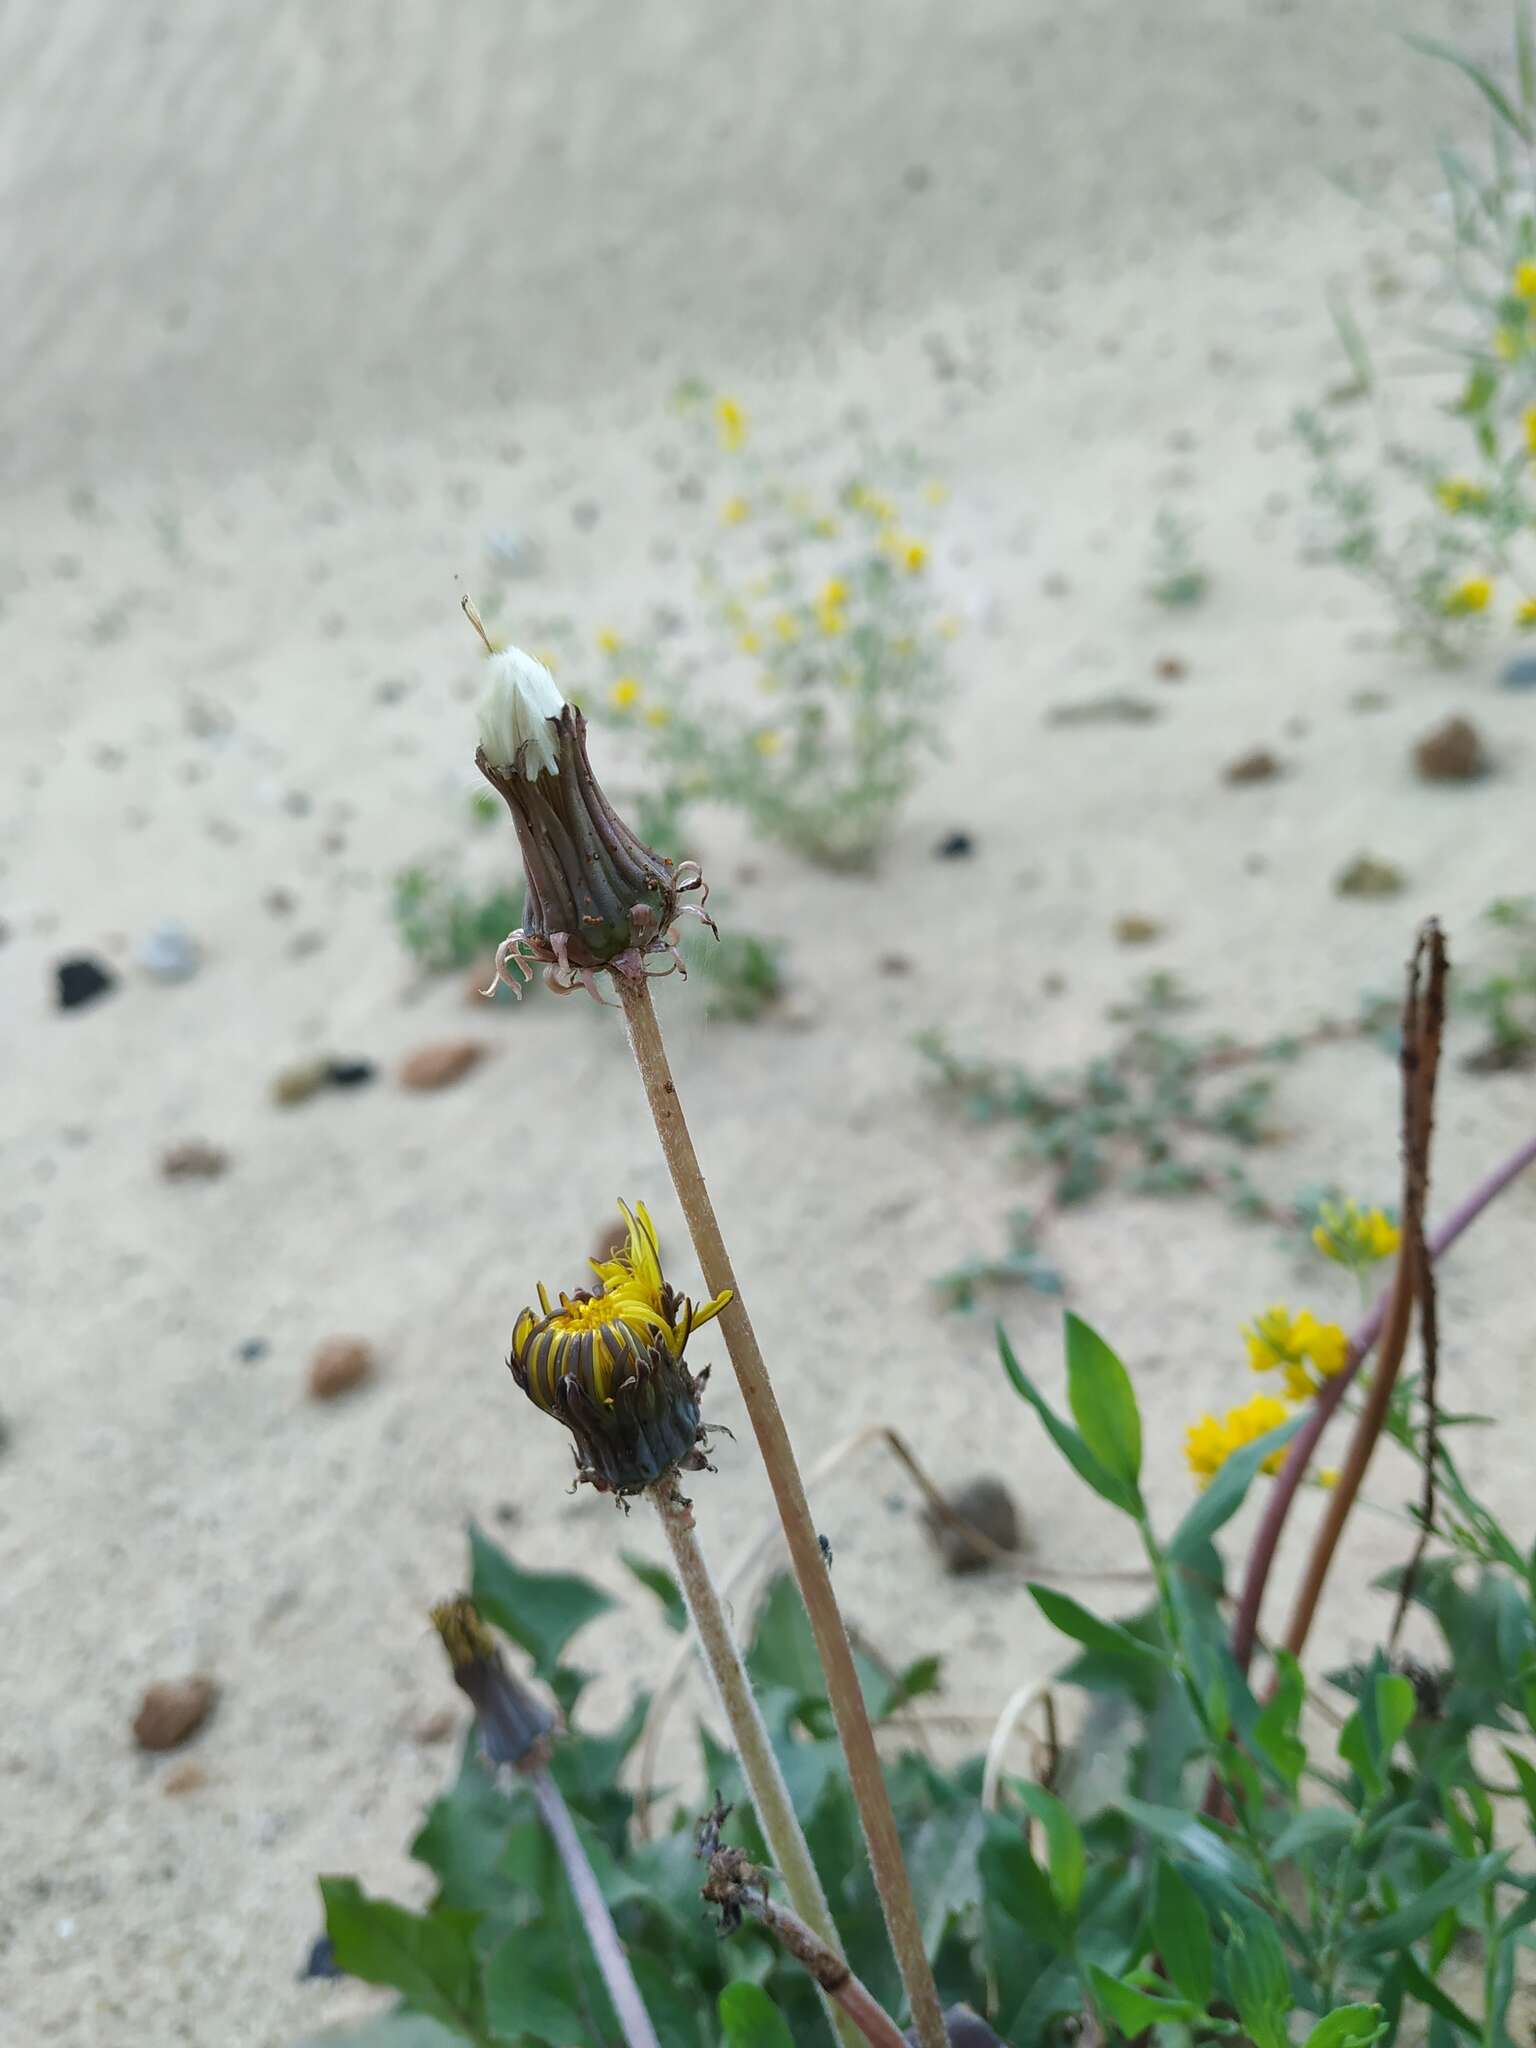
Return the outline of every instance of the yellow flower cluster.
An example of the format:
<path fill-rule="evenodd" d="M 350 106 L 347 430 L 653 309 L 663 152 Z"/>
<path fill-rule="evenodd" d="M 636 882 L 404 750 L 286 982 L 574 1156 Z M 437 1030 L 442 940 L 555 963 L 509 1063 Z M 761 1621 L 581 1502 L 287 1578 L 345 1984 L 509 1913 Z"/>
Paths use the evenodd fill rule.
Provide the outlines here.
<path fill-rule="evenodd" d="M 714 413 L 716 426 L 722 444 L 729 453 L 738 452 L 745 445 L 748 435 L 746 415 L 738 403 L 728 396 L 722 395 L 715 400 Z"/>
<path fill-rule="evenodd" d="M 631 675 L 624 675 L 615 679 L 609 690 L 609 702 L 617 711 L 626 712 L 643 707 L 646 722 L 656 728 L 669 723 L 670 714 L 664 705 L 657 703 L 645 704 L 645 694 L 639 681 Z"/>
<path fill-rule="evenodd" d="M 1492 596 L 1494 587 L 1492 579 L 1486 576 L 1479 575 L 1466 578 L 1443 599 L 1442 609 L 1447 616 L 1466 616 L 1482 612 L 1487 609 Z"/>
<path fill-rule="evenodd" d="M 1319 1206 L 1319 1221 L 1312 1233 L 1313 1243 L 1323 1255 L 1338 1264 L 1354 1269 L 1363 1268 L 1397 1252 L 1401 1239 L 1401 1231 L 1379 1207 L 1363 1212 L 1352 1199 L 1340 1206 L 1326 1201 Z"/>
<path fill-rule="evenodd" d="M 1262 1437 L 1288 1420 L 1286 1403 L 1271 1395 L 1259 1394 L 1240 1406 L 1229 1409 L 1221 1420 L 1207 1413 L 1188 1429 L 1185 1440 L 1185 1455 L 1190 1468 L 1203 1489 L 1233 1454 Z M 1285 1454 L 1283 1448 L 1266 1458 L 1261 1469 L 1271 1473 L 1278 1470 Z"/>
<path fill-rule="evenodd" d="M 849 594 L 846 585 L 834 576 L 826 582 L 818 595 L 815 606 L 816 623 L 826 637 L 837 637 L 847 629 L 846 606 Z"/>
<path fill-rule="evenodd" d="M 751 516 L 751 506 L 747 499 L 739 495 L 732 495 L 723 505 L 721 513 L 722 521 L 728 525 L 738 525 L 746 522 Z"/>
<path fill-rule="evenodd" d="M 1435 496 L 1442 508 L 1453 514 L 1486 509 L 1490 502 L 1490 494 L 1486 487 L 1477 484 L 1466 478 L 1449 477 L 1443 479 L 1436 485 Z"/>
<path fill-rule="evenodd" d="M 1340 1325 L 1322 1323 L 1307 1309 L 1292 1315 L 1286 1307 L 1277 1304 L 1260 1315 L 1244 1333 L 1251 1368 L 1256 1372 L 1282 1371 L 1288 1397 L 1295 1402 L 1307 1399 L 1324 1379 L 1332 1378 L 1343 1369 L 1348 1353 L 1348 1337 Z"/>

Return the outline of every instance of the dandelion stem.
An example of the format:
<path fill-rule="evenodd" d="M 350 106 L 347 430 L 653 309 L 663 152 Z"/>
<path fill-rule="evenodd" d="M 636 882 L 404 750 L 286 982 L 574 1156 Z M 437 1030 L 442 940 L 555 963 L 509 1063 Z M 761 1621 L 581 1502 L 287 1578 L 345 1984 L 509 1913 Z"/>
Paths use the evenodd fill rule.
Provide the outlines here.
<path fill-rule="evenodd" d="M 563 1798 L 547 1770 L 541 1766 L 524 1771 L 542 1819 L 558 1853 L 612 2005 L 629 2048 L 659 2048 L 658 2039 L 605 1900 Z"/>
<path fill-rule="evenodd" d="M 911 2010 L 919 2048 L 948 2048 L 942 2010 L 928 1959 L 893 1812 L 842 1618 L 831 1586 L 790 1439 L 740 1291 L 677 1094 L 648 985 L 643 979 L 615 974 L 631 1048 L 709 1294 L 732 1291 L 719 1321 L 784 1528 L 793 1569 L 813 1632 L 890 1939 Z"/>
<path fill-rule="evenodd" d="M 661 1520 L 687 1607 L 745 1776 L 756 1815 L 776 1868 L 807 1932 L 847 1973 L 828 1903 L 774 1752 L 733 1632 L 699 1544 L 691 1506 L 683 1496 L 674 1473 L 648 1490 Z M 860 2033 L 828 2004 L 827 2017 L 844 2048 L 857 2048 Z"/>

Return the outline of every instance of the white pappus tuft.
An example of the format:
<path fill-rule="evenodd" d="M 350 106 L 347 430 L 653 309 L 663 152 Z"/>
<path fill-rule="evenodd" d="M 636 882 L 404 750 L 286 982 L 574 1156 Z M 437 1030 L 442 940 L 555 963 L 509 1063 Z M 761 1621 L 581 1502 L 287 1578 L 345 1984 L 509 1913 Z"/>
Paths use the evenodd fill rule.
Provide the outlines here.
<path fill-rule="evenodd" d="M 558 774 L 558 763 L 550 721 L 559 718 L 566 703 L 551 673 L 542 663 L 519 648 L 509 647 L 490 655 L 486 681 L 477 706 L 481 747 L 492 768 L 519 772 L 534 780 L 543 772 Z"/>

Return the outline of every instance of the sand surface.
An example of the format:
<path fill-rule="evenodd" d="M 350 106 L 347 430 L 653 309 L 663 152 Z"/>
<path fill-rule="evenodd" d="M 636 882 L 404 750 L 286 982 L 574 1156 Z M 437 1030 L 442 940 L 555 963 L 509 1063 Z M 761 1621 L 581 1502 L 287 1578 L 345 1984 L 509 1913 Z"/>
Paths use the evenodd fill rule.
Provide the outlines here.
<path fill-rule="evenodd" d="M 458 1582 L 471 1515 L 536 1567 L 574 1560 L 625 1598 L 587 1643 L 609 1706 L 668 1652 L 613 1551 L 658 1548 L 643 1519 L 565 1492 L 564 1447 L 512 1394 L 500 1358 L 533 1280 L 569 1283 L 616 1193 L 648 1199 L 692 1279 L 617 1019 L 582 1002 L 471 1009 L 460 978 L 417 984 L 388 921 L 391 876 L 435 847 L 465 845 L 475 658 L 455 605 L 503 531 L 536 539 L 545 567 L 509 601 L 592 634 L 682 604 L 715 507 L 678 495 L 689 461 L 665 397 L 688 372 L 729 384 L 794 472 L 835 469 L 869 433 L 915 446 L 949 489 L 929 572 L 960 624 L 948 755 L 927 773 L 877 880 L 822 876 L 711 815 L 699 850 L 742 925 L 789 939 L 793 986 L 782 1016 L 748 1029 L 702 1024 L 694 992 L 669 983 L 661 1007 L 743 1281 L 805 1460 L 874 1420 L 908 1432 L 944 1480 L 993 1468 L 1017 1487 L 1041 1567 L 1130 1561 L 999 1381 L 987 1318 L 941 1314 L 931 1277 L 1002 1242 L 1005 1212 L 1044 1187 L 924 1097 L 913 1035 L 937 1023 L 959 1048 L 1067 1065 L 1106 1041 L 1105 1011 L 1149 968 L 1171 969 L 1202 999 L 1191 1026 L 1261 1035 L 1341 1014 L 1396 984 L 1415 918 L 1437 910 L 1462 958 L 1487 949 L 1476 915 L 1536 868 L 1536 698 L 1495 689 L 1499 649 L 1449 677 L 1392 647 L 1370 597 L 1297 557 L 1302 481 L 1285 422 L 1339 375 L 1323 295 L 1385 263 L 1412 282 L 1434 129 L 1475 125 L 1472 105 L 1358 5 L 739 5 L 174 8 L 127 15 L 30 4 L 3 24 L 7 310 L 0 345 L 7 512 L 0 552 L 0 1132 L 0 2039 L 274 2048 L 370 2006 L 361 1987 L 299 1984 L 323 1869 L 419 1897 L 403 1845 L 452 1756 L 414 1733 L 448 1696 L 424 1608 Z M 1189 1497 L 1178 1446 L 1193 1413 L 1249 1392 L 1236 1325 L 1274 1297 L 1350 1315 L 1351 1290 L 1209 1202 L 1157 1205 L 1108 1195 L 1052 1229 L 1072 1300 L 1123 1348 L 1144 1394 L 1156 1506 L 1171 1517 Z M 1054 1653 L 1021 1589 L 940 1576 L 898 1475 L 869 1452 L 817 1500 L 849 1615 L 894 1658 L 943 1651 L 950 1709 L 986 1715 Z M 1467 1446 L 1469 1474 L 1528 1534 L 1536 1183 L 1516 1189 L 1445 1270 L 1443 1357 L 1455 1401 L 1510 1425 Z M 1319 1179 L 1393 1199 L 1396 1076 L 1380 1051 L 1354 1043 L 1311 1055 L 1280 1082 L 1281 1142 L 1254 1170 L 1280 1196 Z M 1452 1064 L 1441 1101 L 1439 1209 L 1530 1128 L 1533 1078 L 1470 1079 Z M 222 1686 L 218 1712 L 182 1758 L 142 1757 L 129 1730 L 144 1685 L 201 1669 Z M 722 1557 L 759 1529 L 766 1504 L 722 1359 L 712 1412 L 739 1429 L 700 1505 Z M 1198 611 L 1166 615 L 1142 595 L 1158 505 L 1191 519 L 1215 585 Z M 1317 1637 L 1332 1660 L 1380 1625 L 1367 1577 L 1401 1551 L 1394 1525 L 1361 1523 Z M 1478 718 L 1501 772 L 1471 791 L 1417 785 L 1409 743 L 1450 709 Z M 279 1111 L 267 1091 L 282 1066 L 327 1051 L 379 1062 L 376 1085 Z M 313 1347 L 340 1331 L 378 1347 L 377 1382 L 326 1409 L 303 1398 Z M 412 1096 L 392 1076 L 411 1048 L 468 1032 L 495 1052 L 455 1090 Z M 143 935 L 169 918 L 206 949 L 194 980 L 160 987 L 133 966 Z M 1003 1306 L 1025 1360 L 1059 1385 L 1058 1307 L 1023 1294 Z M 1504 10 L 1413 1 L 1392 20 L 1495 49 Z M 1048 708 L 1122 690 L 1159 700 L 1150 725 L 1047 726 Z M 86 950 L 121 972 L 109 1000 L 60 1015 L 53 963 Z M 1331 878 L 1367 847 L 1407 871 L 1395 901 L 1341 902 Z M 223 1180 L 168 1185 L 161 1151 L 194 1136 L 229 1149 Z M 1226 789 L 1221 765 L 1260 744 L 1289 765 L 1272 786 Z M 1167 925 L 1135 954 L 1111 936 L 1128 910 Z M 472 845 L 482 873 L 513 859 L 510 835 Z M 975 858 L 937 861 L 934 843 L 963 825 Z"/>

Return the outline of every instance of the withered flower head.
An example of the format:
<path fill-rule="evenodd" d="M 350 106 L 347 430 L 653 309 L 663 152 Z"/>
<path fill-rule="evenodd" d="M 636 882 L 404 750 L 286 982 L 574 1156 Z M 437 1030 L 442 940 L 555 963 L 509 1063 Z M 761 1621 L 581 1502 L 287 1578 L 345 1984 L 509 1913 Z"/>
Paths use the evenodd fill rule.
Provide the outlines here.
<path fill-rule="evenodd" d="M 718 1314 L 731 1298 L 727 1291 L 698 1307 L 671 1287 L 662 1273 L 655 1230 L 644 1204 L 632 1211 L 620 1204 L 628 1232 L 626 1245 L 610 1259 L 591 1262 L 599 1287 L 560 1295 L 555 1307 L 542 1284 L 538 1287 L 539 1311 L 525 1307 L 515 1323 L 509 1365 L 515 1381 L 535 1405 L 565 1425 L 573 1437 L 578 1479 L 621 1497 L 645 1489 L 676 1468 L 708 1469 L 700 1401 L 708 1373 L 692 1374 L 682 1357 L 692 1331 Z"/>
<path fill-rule="evenodd" d="M 455 1681 L 473 1703 L 483 1748 L 492 1763 L 520 1766 L 543 1763 L 547 1749 L 547 1739 L 555 1724 L 552 1713 L 513 1677 L 471 1599 L 461 1596 L 433 1607 L 430 1615 L 446 1649 Z"/>
<path fill-rule="evenodd" d="M 532 980 L 531 962 L 543 962 L 548 986 L 567 994 L 579 983 L 598 1000 L 597 970 L 639 978 L 650 955 L 668 955 L 667 973 L 683 966 L 671 936 L 678 916 L 688 910 L 713 927 L 701 906 L 708 895 L 696 862 L 677 863 L 645 846 L 615 812 L 593 774 L 586 750 L 586 722 L 578 708 L 566 702 L 548 669 L 517 647 L 495 649 L 471 603 L 464 605 L 489 654 L 489 673 L 478 706 L 480 737 L 475 764 L 508 805 L 517 831 L 527 880 L 524 925 L 505 940 L 496 957 L 497 977 L 520 993 L 511 969 Z M 701 891 L 699 905 L 682 905 L 680 897 Z"/>

